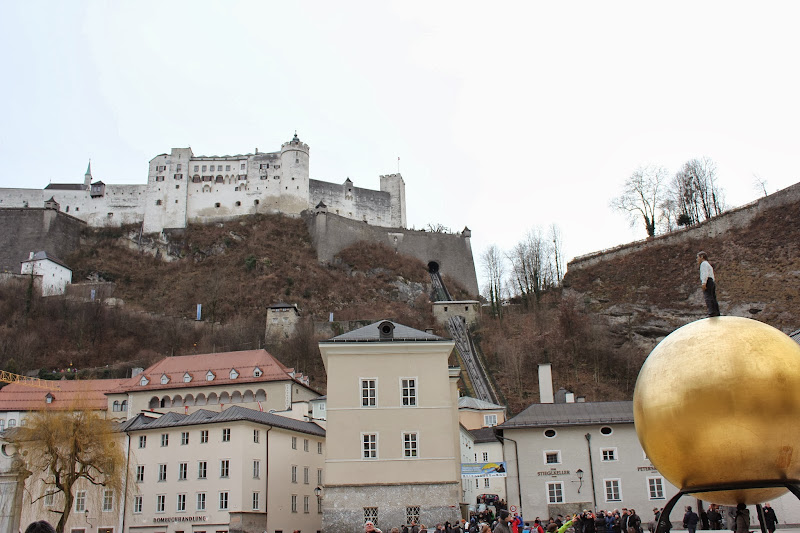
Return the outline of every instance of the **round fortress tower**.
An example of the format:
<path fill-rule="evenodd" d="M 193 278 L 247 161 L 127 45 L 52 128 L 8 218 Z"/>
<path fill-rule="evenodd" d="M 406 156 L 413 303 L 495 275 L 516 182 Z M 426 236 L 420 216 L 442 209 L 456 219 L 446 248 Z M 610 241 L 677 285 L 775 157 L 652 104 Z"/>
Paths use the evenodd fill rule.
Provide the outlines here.
<path fill-rule="evenodd" d="M 280 155 L 280 190 L 282 210 L 285 213 L 298 214 L 309 207 L 309 146 L 301 141 L 296 132 L 292 140 L 282 144 Z"/>

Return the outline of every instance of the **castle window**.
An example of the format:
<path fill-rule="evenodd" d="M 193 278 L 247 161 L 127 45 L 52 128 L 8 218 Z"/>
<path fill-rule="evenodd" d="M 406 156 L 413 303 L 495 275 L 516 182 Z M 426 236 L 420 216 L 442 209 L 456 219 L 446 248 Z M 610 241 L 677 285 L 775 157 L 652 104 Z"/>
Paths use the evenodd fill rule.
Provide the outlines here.
<path fill-rule="evenodd" d="M 245 175 L 239 175 L 238 177 L 239 181 L 243 181 L 247 180 L 247 176 Z"/>
<path fill-rule="evenodd" d="M 296 158 L 296 163 L 299 163 L 299 158 Z"/>
<path fill-rule="evenodd" d="M 77 213 L 79 211 L 79 207 L 76 207 L 75 210 Z"/>
<path fill-rule="evenodd" d="M 231 170 L 231 166 L 229 165 L 224 166 L 226 167 L 225 169 L 226 171 L 230 171 Z"/>
<path fill-rule="evenodd" d="M 222 176 L 217 176 L 216 179 L 216 183 L 224 183 L 224 180 Z"/>
<path fill-rule="evenodd" d="M 213 176 L 208 175 L 210 176 L 203 176 L 203 180 L 204 182 L 208 182 L 212 181 L 213 177 Z"/>
<path fill-rule="evenodd" d="M 201 181 L 201 179 L 199 175 L 196 175 L 192 177 L 192 182 L 195 183 L 200 183 Z"/>
<path fill-rule="evenodd" d="M 242 206 L 241 205 L 241 201 L 236 201 L 235 203 L 236 207 Z"/>
<path fill-rule="evenodd" d="M 260 169 L 267 169 L 269 168 L 269 164 L 261 164 L 260 167 Z"/>
<path fill-rule="evenodd" d="M 69 206 L 66 206 L 66 212 L 69 212 Z"/>
<path fill-rule="evenodd" d="M 265 180 L 269 178 L 265 175 L 263 175 L 259 178 L 262 180 Z"/>
<path fill-rule="evenodd" d="M 177 164 L 176 167 L 176 171 L 180 172 L 182 168 L 182 165 L 181 164 Z"/>
<path fill-rule="evenodd" d="M 183 178 L 183 175 L 181 174 L 174 174 L 174 178 L 175 180 L 179 180 Z"/>
<path fill-rule="evenodd" d="M 205 172 L 207 168 L 206 165 L 202 165 L 202 171 Z"/>
<path fill-rule="evenodd" d="M 215 203 L 215 208 L 219 208 L 220 207 L 220 203 Z"/>
<path fill-rule="evenodd" d="M 198 172 L 199 171 L 199 167 L 198 165 L 194 165 L 194 172 Z"/>
<path fill-rule="evenodd" d="M 107 214 L 107 218 L 113 218 L 113 212 L 108 212 Z"/>
<path fill-rule="evenodd" d="M 241 166 L 241 170 L 245 170 L 245 163 L 242 163 Z"/>
<path fill-rule="evenodd" d="M 254 205 L 259 205 L 259 200 L 257 199 L 254 200 Z"/>
<path fill-rule="evenodd" d="M 156 182 L 160 182 L 164 181 L 164 176 L 156 176 Z"/>
<path fill-rule="evenodd" d="M 162 200 L 158 199 L 160 200 L 156 200 L 155 205 L 159 206 L 162 205 Z"/>
<path fill-rule="evenodd" d="M 180 185 L 175 185 L 175 189 L 179 189 L 180 187 Z"/>

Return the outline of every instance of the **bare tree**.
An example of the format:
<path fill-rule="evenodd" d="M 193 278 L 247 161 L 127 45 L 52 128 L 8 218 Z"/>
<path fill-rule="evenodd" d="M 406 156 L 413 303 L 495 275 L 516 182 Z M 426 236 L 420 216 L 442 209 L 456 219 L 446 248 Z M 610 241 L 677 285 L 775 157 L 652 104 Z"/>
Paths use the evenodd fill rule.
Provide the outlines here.
<path fill-rule="evenodd" d="M 503 280 L 505 276 L 505 267 L 502 254 L 496 245 L 491 245 L 481 256 L 481 260 L 487 283 L 488 298 L 490 302 L 492 314 L 500 319 L 501 316 L 502 295 L 504 291 L 503 284 Z"/>
<path fill-rule="evenodd" d="M 716 170 L 716 164 L 708 157 L 689 159 L 676 174 L 672 181 L 670 194 L 677 211 L 676 224 L 681 225 L 693 225 L 718 215 L 722 213 L 725 208 L 723 194 L 717 183 Z"/>
<path fill-rule="evenodd" d="M 560 227 L 554 223 L 550 225 L 550 239 L 552 243 L 552 255 L 554 262 L 555 270 L 556 284 L 560 286 L 564 274 L 563 269 L 564 265 L 563 256 L 563 242 Z"/>
<path fill-rule="evenodd" d="M 761 177 L 757 173 L 752 176 L 754 177 L 753 186 L 756 191 L 763 194 L 766 197 L 768 194 L 766 186 L 767 184 L 767 180 Z"/>
<path fill-rule="evenodd" d="M 630 218 L 631 226 L 635 225 L 637 220 L 643 220 L 648 237 L 655 236 L 656 226 L 663 201 L 666 197 L 667 170 L 663 167 L 655 166 L 643 166 L 636 169 L 626 181 L 623 187 L 622 194 L 612 200 L 610 204 L 613 209 L 627 213 Z"/>

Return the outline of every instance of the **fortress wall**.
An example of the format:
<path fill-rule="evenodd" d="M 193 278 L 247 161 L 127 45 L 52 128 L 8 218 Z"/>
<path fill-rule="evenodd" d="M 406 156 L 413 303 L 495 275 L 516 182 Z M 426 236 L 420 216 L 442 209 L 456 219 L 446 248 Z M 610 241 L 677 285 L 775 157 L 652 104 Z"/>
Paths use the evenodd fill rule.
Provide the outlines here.
<path fill-rule="evenodd" d="M 45 191 L 40 189 L 32 189 L 10 188 L 8 189 L 2 189 L 2 194 L 0 194 L 0 208 L 16 208 L 28 207 L 44 208 L 44 201 L 50 198 L 50 196 L 44 197 L 49 191 Z"/>
<path fill-rule="evenodd" d="M 311 209 L 321 201 L 326 205 L 329 212 L 355 220 L 364 221 L 370 224 L 385 227 L 392 227 L 392 198 L 390 193 L 357 187 L 346 184 L 337 184 L 309 179 L 309 202 Z"/>
<path fill-rule="evenodd" d="M 87 225 L 82 220 L 51 209 L 37 208 L 0 208 L 0 266 L 0 270 L 19 274 L 22 260 L 28 260 L 30 251 L 45 251 L 62 260 L 70 253 L 79 247 L 81 230 Z"/>
<path fill-rule="evenodd" d="M 450 277 L 459 283 L 472 294 L 477 295 L 479 291 L 469 234 L 455 234 L 435 233 L 397 228 L 377 227 L 330 213 L 317 213 L 305 212 L 304 216 L 316 250 L 318 259 L 322 262 L 331 262 L 339 251 L 358 241 L 379 242 L 394 248 L 397 252 L 418 258 L 426 264 L 433 261 L 437 262 L 441 273 Z"/>
<path fill-rule="evenodd" d="M 800 204 L 800 182 L 742 207 L 734 209 L 698 225 L 651 238 L 630 243 L 613 248 L 577 257 L 568 263 L 567 270 L 575 270 L 590 267 L 606 260 L 623 256 L 641 251 L 653 246 L 660 246 L 666 244 L 674 244 L 704 238 L 711 238 L 734 229 L 747 227 L 755 217 L 763 211 L 775 207 Z"/>

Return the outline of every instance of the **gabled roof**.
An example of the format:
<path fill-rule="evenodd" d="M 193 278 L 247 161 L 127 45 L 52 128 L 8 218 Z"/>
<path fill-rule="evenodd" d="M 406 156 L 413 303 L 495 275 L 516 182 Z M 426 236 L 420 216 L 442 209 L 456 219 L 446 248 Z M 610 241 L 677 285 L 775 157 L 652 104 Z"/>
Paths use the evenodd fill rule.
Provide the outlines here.
<path fill-rule="evenodd" d="M 99 379 L 95 380 L 68 380 L 52 381 L 53 388 L 37 388 L 17 383 L 11 383 L 0 389 L 0 411 L 28 411 L 44 409 L 69 409 L 84 408 L 92 410 L 106 410 L 108 405 L 106 393 L 121 392 L 121 388 L 126 379 Z M 54 397 L 51 404 L 46 404 L 46 397 L 49 393 Z M 48 382 L 43 379 L 42 383 L 47 386 Z"/>
<path fill-rule="evenodd" d="M 254 350 L 167 357 L 154 364 L 132 378 L 128 378 L 123 386 L 124 391 L 160 390 L 202 387 L 213 385 L 227 385 L 239 383 L 283 381 L 293 381 L 307 387 L 300 374 L 292 375 L 293 369 L 286 367 L 264 349 Z M 206 375 L 209 370 L 215 375 L 213 381 L 206 381 Z M 230 372 L 234 368 L 239 376 L 234 379 L 230 379 Z M 164 374 L 170 379 L 167 384 L 161 384 L 161 379 Z M 190 382 L 184 382 L 184 376 L 188 372 L 192 378 Z M 148 384 L 140 385 L 143 376 L 149 380 Z M 261 375 L 257 377 L 253 375 L 256 368 L 261 371 Z"/>
<path fill-rule="evenodd" d="M 297 420 L 267 412 L 263 412 L 238 406 L 232 406 L 221 412 L 215 412 L 203 409 L 196 411 L 189 415 L 172 412 L 167 413 L 157 418 L 152 418 L 142 413 L 118 426 L 119 431 L 133 431 L 197 425 L 241 421 L 248 421 L 260 424 L 274 426 L 293 431 L 319 436 L 325 436 L 325 430 L 315 423 Z"/>
<path fill-rule="evenodd" d="M 54 183 L 50 183 L 44 188 L 51 190 L 85 190 L 88 188 L 83 184 L 78 184 Z"/>
<path fill-rule="evenodd" d="M 463 396 L 458 398 L 458 408 L 461 409 L 486 410 L 505 410 L 504 406 L 499 405 L 475 398 L 466 396 Z"/>
<path fill-rule="evenodd" d="M 447 339 L 390 321 L 382 320 L 332 338 L 324 342 L 405 342 L 444 341 L 449 341 Z M 378 326 L 385 322 L 390 322 L 394 327 L 391 338 L 387 339 L 382 338 Z"/>
<path fill-rule="evenodd" d="M 43 260 L 48 260 L 57 264 L 69 270 L 71 270 L 65 263 L 56 257 L 51 254 L 49 254 L 45 251 L 39 251 L 34 253 L 33 257 L 29 259 L 21 261 L 21 263 Z"/>
<path fill-rule="evenodd" d="M 621 401 L 617 402 L 583 402 L 571 403 L 533 404 L 514 417 L 499 425 L 497 429 L 512 429 L 532 427 L 565 426 L 619 423 L 633 423 L 633 405 L 631 401 Z"/>
<path fill-rule="evenodd" d="M 470 432 L 473 436 L 475 443 L 485 443 L 498 442 L 497 437 L 496 439 L 494 428 L 492 427 L 485 427 L 487 428 L 482 428 L 470 430 Z"/>

